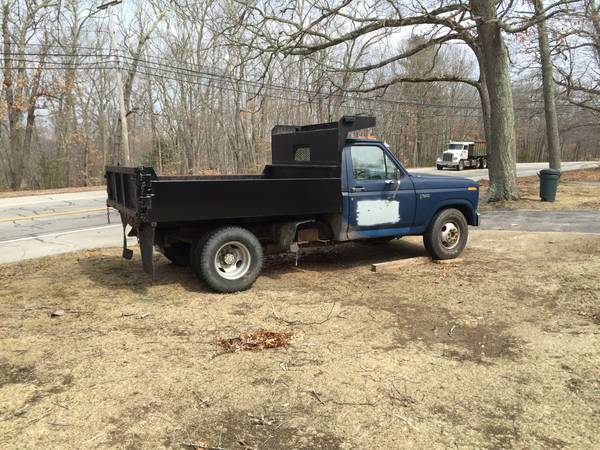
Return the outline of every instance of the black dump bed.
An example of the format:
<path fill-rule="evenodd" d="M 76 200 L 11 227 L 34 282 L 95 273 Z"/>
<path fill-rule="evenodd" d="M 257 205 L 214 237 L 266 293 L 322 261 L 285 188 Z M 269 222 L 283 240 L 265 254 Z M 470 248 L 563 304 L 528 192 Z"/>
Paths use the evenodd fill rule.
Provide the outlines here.
<path fill-rule="evenodd" d="M 306 126 L 275 126 L 272 131 L 272 164 L 266 166 L 261 175 L 207 176 L 157 176 L 152 167 L 107 167 L 106 173 L 108 194 L 108 205 L 119 210 L 128 223 L 135 226 L 145 222 L 166 223 L 195 222 L 220 219 L 254 219 L 284 216 L 339 213 L 342 209 L 341 192 L 341 154 L 348 132 L 375 126 L 374 117 L 345 117 L 336 122 Z"/>

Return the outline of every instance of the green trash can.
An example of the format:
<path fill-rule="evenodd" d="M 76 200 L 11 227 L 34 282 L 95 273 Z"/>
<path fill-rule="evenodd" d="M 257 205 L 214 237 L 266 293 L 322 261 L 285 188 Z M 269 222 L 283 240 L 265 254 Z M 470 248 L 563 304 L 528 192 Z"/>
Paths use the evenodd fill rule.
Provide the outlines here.
<path fill-rule="evenodd" d="M 540 177 L 540 197 L 542 201 L 554 202 L 555 201 L 558 184 L 561 173 L 559 170 L 552 169 L 548 168 L 549 169 L 544 169 L 538 172 L 538 176 Z"/>

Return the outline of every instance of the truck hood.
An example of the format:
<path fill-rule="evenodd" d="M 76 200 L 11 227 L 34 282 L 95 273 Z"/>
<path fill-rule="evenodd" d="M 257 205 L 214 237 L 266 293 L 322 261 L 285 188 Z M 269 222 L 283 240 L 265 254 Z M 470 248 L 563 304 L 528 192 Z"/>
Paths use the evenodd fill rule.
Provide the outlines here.
<path fill-rule="evenodd" d="M 457 188 L 474 186 L 478 186 L 478 183 L 468 178 L 452 176 L 432 175 L 426 175 L 409 173 L 416 188 Z"/>

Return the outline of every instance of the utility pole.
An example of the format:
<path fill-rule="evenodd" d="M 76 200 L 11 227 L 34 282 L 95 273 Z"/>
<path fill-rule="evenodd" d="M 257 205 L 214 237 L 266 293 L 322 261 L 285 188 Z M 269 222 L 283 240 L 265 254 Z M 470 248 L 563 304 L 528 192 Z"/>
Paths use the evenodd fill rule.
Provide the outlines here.
<path fill-rule="evenodd" d="M 130 164 L 130 155 L 128 133 L 127 114 L 124 97 L 124 89 L 118 48 L 114 31 L 113 23 L 113 19 L 110 8 L 118 4 L 122 3 L 122 0 L 112 0 L 98 6 L 97 10 L 107 10 L 108 20 L 108 30 L 111 37 L 111 48 L 115 54 L 117 88 L 119 106 L 121 127 L 121 147 L 122 151 L 121 158 L 125 166 Z"/>

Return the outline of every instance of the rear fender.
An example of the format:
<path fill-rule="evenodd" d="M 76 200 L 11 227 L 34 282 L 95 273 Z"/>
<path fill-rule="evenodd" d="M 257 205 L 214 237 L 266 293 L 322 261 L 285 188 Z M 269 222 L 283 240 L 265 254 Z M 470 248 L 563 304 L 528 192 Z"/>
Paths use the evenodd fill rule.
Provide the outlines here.
<path fill-rule="evenodd" d="M 273 226 L 273 237 L 275 242 L 282 247 L 286 249 L 291 249 L 293 244 L 296 233 L 299 226 L 308 223 L 314 223 L 316 220 L 305 220 L 301 221 L 290 222 L 280 223 Z"/>

